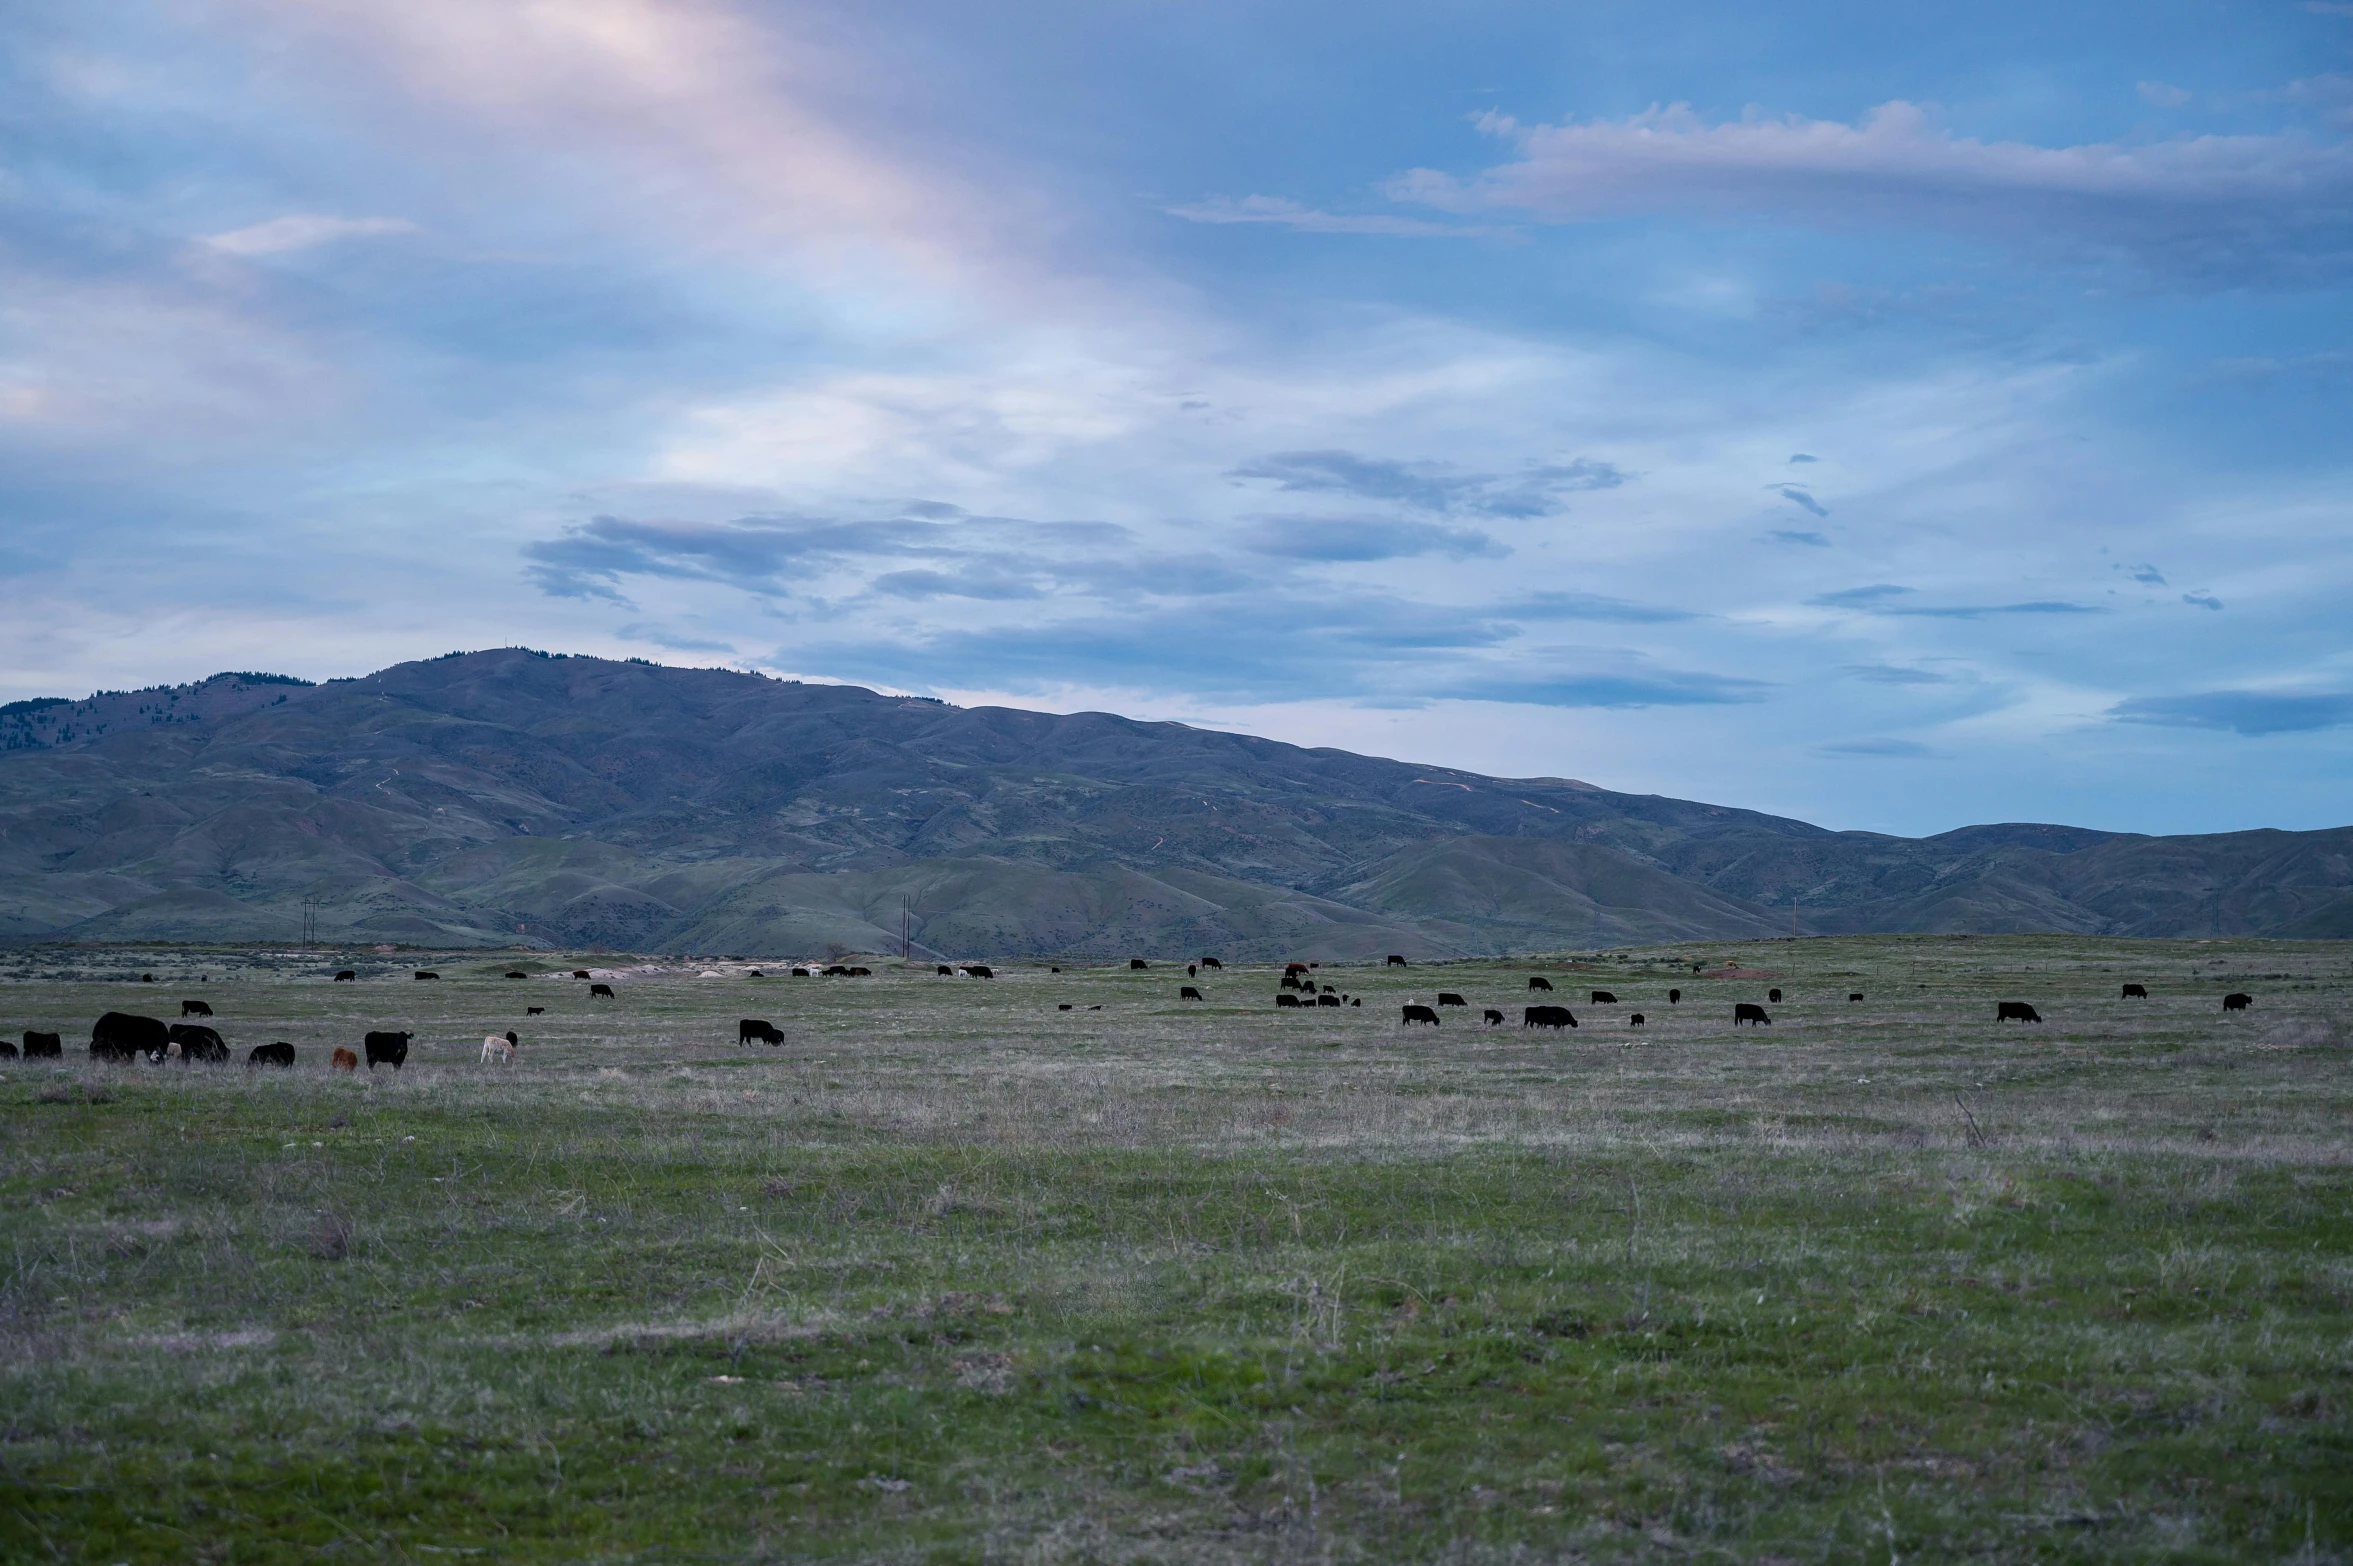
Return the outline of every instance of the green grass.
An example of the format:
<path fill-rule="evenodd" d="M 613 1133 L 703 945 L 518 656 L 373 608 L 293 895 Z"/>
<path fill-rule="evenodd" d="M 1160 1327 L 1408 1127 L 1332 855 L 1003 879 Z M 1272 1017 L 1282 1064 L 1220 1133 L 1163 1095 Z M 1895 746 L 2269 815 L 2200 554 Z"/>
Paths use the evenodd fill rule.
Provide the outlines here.
<path fill-rule="evenodd" d="M 0 990 L 0 1026 L 61 1028 L 74 1052 L 96 1013 L 206 997 L 233 1046 L 293 1040 L 297 1069 L 0 1065 L 0 1555 L 12 1560 L 542 1559 L 1353 1560 L 2343 1560 L 2353 1555 L 2353 952 L 2328 944 L 1881 937 L 1650 951 L 1599 960 L 1319 971 L 1366 1006 L 1276 1013 L 1271 970 L 1210 976 L 1208 1005 L 1176 1002 L 1176 973 L 1003 967 L 993 983 L 876 966 L 869 981 L 623 974 L 615 1003 L 477 954 L 421 958 L 352 986 L 266 953 L 29 953 Z M 1528 972 L 1547 972 L 1585 1026 L 1564 1036 L 1478 1027 L 1475 1007 L 1521 1005 Z M 383 1025 L 418 1030 L 405 1071 L 336 1075 L 326 1052 Z M 1446 988 L 1472 1000 L 1437 1030 L 1399 1028 L 1395 1006 Z M 1730 1005 L 1785 988 L 1772 1029 L 1731 1029 Z M 1736 983 L 1690 972 L 1731 955 L 1782 976 Z M 485 1031 L 524 1035 L 514 1067 L 476 1063 Z M 733 1045 L 742 1015 L 785 1026 L 784 1048 Z M 1991 1020 L 2009 997 L 2041 1007 L 2041 1029 Z M 2231 987 L 2258 994 L 2252 1014 L 2218 1012 Z"/>

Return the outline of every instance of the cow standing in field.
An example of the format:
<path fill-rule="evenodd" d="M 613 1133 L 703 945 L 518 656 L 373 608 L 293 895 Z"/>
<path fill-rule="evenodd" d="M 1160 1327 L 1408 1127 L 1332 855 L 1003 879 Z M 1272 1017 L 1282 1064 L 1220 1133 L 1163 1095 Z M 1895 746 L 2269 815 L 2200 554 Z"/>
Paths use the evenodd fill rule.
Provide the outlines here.
<path fill-rule="evenodd" d="M 544 1014 L 545 1008 L 536 1006 L 526 1007 L 526 1016 L 534 1016 Z"/>
<path fill-rule="evenodd" d="M 1401 967 L 1409 966 L 1406 958 L 1399 954 L 1387 954 L 1384 965 Z"/>
<path fill-rule="evenodd" d="M 592 978 L 590 970 L 572 970 L 571 977 L 578 980 L 584 980 Z"/>
<path fill-rule="evenodd" d="M 439 977 L 438 971 L 428 970 L 415 970 L 414 979 L 420 981 L 438 981 Z"/>
<path fill-rule="evenodd" d="M 1678 989 L 1670 989 L 1668 993 L 1668 998 L 1670 1005 L 1679 1004 L 1682 992 Z"/>
<path fill-rule="evenodd" d="M 1466 1007 L 1468 1002 L 1461 995 L 1451 992 L 1440 992 L 1437 997 L 1437 1005 L 1442 1007 L 1447 1006 Z"/>
<path fill-rule="evenodd" d="M 950 965 L 940 964 L 935 966 L 937 976 L 954 976 L 954 970 Z"/>
<path fill-rule="evenodd" d="M 1783 1000 L 1782 991 L 1776 987 L 1768 991 L 1768 1003 L 1778 1004 Z"/>
<path fill-rule="evenodd" d="M 1341 996 L 1327 992 L 1317 996 L 1315 1004 L 1319 1007 L 1339 1007 L 1345 1004 Z"/>
<path fill-rule="evenodd" d="M 1131 971 L 1148 971 L 1149 964 L 1146 960 L 1139 958 L 1130 958 L 1128 966 Z"/>
<path fill-rule="evenodd" d="M 1484 1024 L 1491 1026 L 1500 1025 L 1505 1021 L 1504 1014 L 1499 1010 L 1487 1008 L 1482 1012 Z"/>
<path fill-rule="evenodd" d="M 1277 1007 L 1281 1009 L 1296 1008 L 1300 1007 L 1304 1004 L 1296 993 L 1286 992 L 1278 993 L 1275 999 Z"/>
<path fill-rule="evenodd" d="M 2034 1006 L 2029 1003 L 2010 1001 L 1997 1002 L 1997 1021 L 2017 1020 L 2023 1022 L 2041 1023 L 2043 1020 Z"/>
<path fill-rule="evenodd" d="M 48 1058 L 62 1058 L 62 1038 L 58 1033 L 27 1030 L 23 1035 L 23 1054 L 25 1059 Z"/>
<path fill-rule="evenodd" d="M 250 1067 L 268 1066 L 289 1069 L 295 1064 L 296 1053 L 294 1046 L 287 1042 L 278 1042 L 255 1046 L 250 1050 L 246 1064 Z"/>
<path fill-rule="evenodd" d="M 1440 1020 L 1435 1010 L 1428 1006 L 1408 1003 L 1401 1007 L 1401 1026 L 1418 1022 L 1434 1026 L 1440 1025 Z"/>
<path fill-rule="evenodd" d="M 167 1046 L 177 1045 L 182 1059 L 209 1064 L 223 1064 L 229 1060 L 229 1050 L 221 1035 L 212 1028 L 200 1025 L 174 1024 L 167 1029 Z"/>
<path fill-rule="evenodd" d="M 1734 1019 L 1735 1027 L 1745 1023 L 1752 1026 L 1761 1025 L 1771 1025 L 1772 1020 L 1762 1007 L 1753 1003 L 1736 1003 Z"/>
<path fill-rule="evenodd" d="M 1522 1027 L 1576 1028 L 1580 1025 L 1567 1007 L 1556 1005 L 1538 1005 L 1523 1008 Z"/>
<path fill-rule="evenodd" d="M 213 1011 L 209 1004 L 201 1000 L 182 1000 L 181 1005 L 181 1015 L 183 1019 L 192 1016 L 212 1017 Z"/>
<path fill-rule="evenodd" d="M 1553 987 L 1547 978 L 1540 976 L 1531 976 L 1527 982 L 1527 989 L 1531 992 L 1540 991 L 1550 993 Z"/>
<path fill-rule="evenodd" d="M 356 982 L 356 971 L 347 969 L 336 972 L 333 977 L 333 982 Z"/>
<path fill-rule="evenodd" d="M 511 1030 L 503 1035 L 489 1035 L 484 1038 L 480 1059 L 482 1063 L 490 1063 L 495 1060 L 501 1063 L 512 1063 L 520 1043 L 517 1035 Z"/>
<path fill-rule="evenodd" d="M 363 1039 L 366 1063 L 371 1072 L 381 1063 L 391 1065 L 396 1071 L 404 1065 L 413 1033 L 407 1032 L 369 1031 Z"/>
<path fill-rule="evenodd" d="M 2120 998 L 2149 998 L 2149 992 L 2144 984 L 2136 983 L 2126 983 L 2122 985 Z"/>
<path fill-rule="evenodd" d="M 1847 999 L 1848 1003 L 1855 1003 L 1862 1002 L 1865 998 L 1862 992 L 1853 992 L 1848 994 Z"/>
<path fill-rule="evenodd" d="M 331 1059 L 331 1069 L 355 1073 L 359 1063 L 358 1056 L 348 1048 L 338 1047 L 333 1052 Z"/>
<path fill-rule="evenodd" d="M 1222 963 L 1219 958 L 1212 956 L 1204 956 L 1198 959 L 1198 966 L 1202 968 L 1210 968 L 1219 969 L 1222 973 Z"/>
<path fill-rule="evenodd" d="M 591 998 L 599 997 L 610 998 L 615 998 L 614 992 L 610 984 L 598 983 L 592 983 L 588 992 Z"/>
<path fill-rule="evenodd" d="M 785 1041 L 782 1032 L 766 1020 L 746 1018 L 739 1021 L 738 1047 L 757 1041 L 774 1046 L 780 1045 Z"/>
<path fill-rule="evenodd" d="M 1180 986 L 1180 1000 L 1202 1001 L 1204 998 L 1201 992 L 1197 987 L 1190 985 Z"/>
<path fill-rule="evenodd" d="M 169 1043 L 169 1028 L 159 1019 L 116 1012 L 102 1014 L 93 1027 L 89 1053 L 94 1060 L 127 1061 L 142 1055 L 158 1055 Z"/>
<path fill-rule="evenodd" d="M 963 971 L 968 976 L 981 979 L 994 980 L 993 967 L 986 964 L 969 964 L 964 967 Z"/>
<path fill-rule="evenodd" d="M 2234 992 L 2223 997 L 2222 1007 L 2224 1011 L 2242 1011 L 2251 1008 L 2253 996 L 2243 992 Z"/>
<path fill-rule="evenodd" d="M 1598 1005 L 1603 1004 L 1617 1004 L 1617 998 L 1612 991 L 1601 990 L 1591 990 L 1589 994 L 1590 1003 Z"/>

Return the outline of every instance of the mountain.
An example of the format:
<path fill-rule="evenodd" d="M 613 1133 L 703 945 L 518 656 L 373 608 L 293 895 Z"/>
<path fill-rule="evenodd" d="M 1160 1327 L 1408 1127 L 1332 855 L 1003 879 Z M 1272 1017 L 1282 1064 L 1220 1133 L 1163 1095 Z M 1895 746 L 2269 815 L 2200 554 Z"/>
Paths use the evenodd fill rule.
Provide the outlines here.
<path fill-rule="evenodd" d="M 454 655 L 318 685 L 274 675 L 221 674 L 196 685 L 0 707 L 0 939 L 286 941 L 299 935 L 308 899 L 322 940 L 776 954 L 896 949 L 905 907 L 918 951 L 945 955 L 1449 955 L 1685 939 L 1761 938 L 1800 932 L 2066 930 L 2127 935 L 2353 935 L 2353 829 L 2158 838 L 2036 824 L 1977 826 L 1922 839 L 1839 831 L 1725 806 L 1613 792 L 1568 778 L 1505 779 L 1103 714 L 965 708 L 853 688 L 509 649 Z"/>

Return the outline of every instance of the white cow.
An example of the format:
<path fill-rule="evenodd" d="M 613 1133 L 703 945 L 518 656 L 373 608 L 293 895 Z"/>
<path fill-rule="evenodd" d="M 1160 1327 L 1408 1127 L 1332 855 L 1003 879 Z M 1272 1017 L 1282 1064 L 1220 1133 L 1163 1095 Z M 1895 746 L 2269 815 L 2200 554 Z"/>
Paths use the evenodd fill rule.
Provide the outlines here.
<path fill-rule="evenodd" d="M 504 1063 L 511 1063 L 519 1046 L 519 1039 L 514 1032 L 510 1031 L 503 1035 L 489 1035 L 484 1039 L 480 1058 L 482 1063 L 491 1063 L 494 1059 Z"/>

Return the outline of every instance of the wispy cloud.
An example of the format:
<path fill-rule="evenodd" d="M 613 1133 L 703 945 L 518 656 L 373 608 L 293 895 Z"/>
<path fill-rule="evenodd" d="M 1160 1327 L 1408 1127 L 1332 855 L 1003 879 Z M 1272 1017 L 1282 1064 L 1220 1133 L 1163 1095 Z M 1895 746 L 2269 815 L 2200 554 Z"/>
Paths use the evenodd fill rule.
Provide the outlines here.
<path fill-rule="evenodd" d="M 1764 486 L 1769 490 L 1777 493 L 1817 517 L 1826 518 L 1830 514 L 1805 486 L 1793 483 L 1778 483 Z"/>
<path fill-rule="evenodd" d="M 1952 677 L 1941 673 L 1910 667 L 1882 664 L 1846 665 L 1842 672 L 1852 678 L 1873 683 L 1908 686 L 1943 684 L 1952 683 Z"/>
<path fill-rule="evenodd" d="M 1298 559 L 1331 562 L 1364 562 L 1438 555 L 1453 559 L 1501 558 L 1512 551 L 1481 530 L 1436 524 L 1370 519 L 1266 518 L 1251 537 L 1251 544 L 1263 553 Z"/>
<path fill-rule="evenodd" d="M 1343 449 L 1277 452 L 1230 470 L 1226 477 L 1239 482 L 1265 481 L 1286 492 L 1325 493 L 1392 502 L 1431 512 L 1464 512 L 1504 518 L 1538 517 L 1557 512 L 1572 493 L 1617 488 L 1630 477 L 1611 463 L 1581 458 L 1566 463 L 1535 465 L 1510 473 L 1465 472 L 1444 463 L 1399 461 L 1367 457 Z"/>
<path fill-rule="evenodd" d="M 1924 759 L 1938 757 L 1941 753 L 1919 742 L 1890 738 L 1868 738 L 1828 743 L 1818 747 L 1818 753 L 1833 758 L 1890 759 Z"/>
<path fill-rule="evenodd" d="M 1812 606 L 1839 608 L 1868 608 L 1880 605 L 1893 598 L 1914 593 L 1913 588 L 1892 584 L 1874 584 L 1820 594 L 1805 601 Z"/>
<path fill-rule="evenodd" d="M 1490 612 L 1509 619 L 1572 620 L 1625 623 L 1670 623 L 1703 618 L 1693 611 L 1664 606 L 1643 604 L 1604 595 L 1579 592 L 1544 591 L 1496 604 Z"/>
<path fill-rule="evenodd" d="M 2248 736 L 2315 731 L 2353 723 L 2353 693 L 2284 693 L 2243 690 L 2222 690 L 2174 696 L 2129 698 L 2109 709 L 2109 715 L 2121 721 L 2161 726 L 2225 730 Z"/>
<path fill-rule="evenodd" d="M 1830 540 L 1820 532 L 1782 529 L 1772 531 L 1770 536 L 1778 542 L 1824 548 L 1831 547 Z"/>
<path fill-rule="evenodd" d="M 298 214 L 279 217 L 205 237 L 203 243 L 215 251 L 248 258 L 300 251 L 347 239 L 409 234 L 416 231 L 416 225 L 406 220 L 382 217 L 351 218 L 319 214 Z"/>
<path fill-rule="evenodd" d="M 1961 605 L 1915 605 L 1898 601 L 1915 593 L 1914 589 L 1893 584 L 1875 584 L 1816 595 L 1806 600 L 1810 606 L 1856 610 L 1885 616 L 1961 620 L 1975 620 L 1998 616 L 2060 616 L 2105 614 L 2105 608 L 2062 601 L 2043 600 L 1995 604 Z"/>
<path fill-rule="evenodd" d="M 1486 225 L 1445 224 L 1387 214 L 1342 214 L 1310 208 L 1285 198 L 1254 195 L 1239 198 L 1217 197 L 1198 202 L 1162 208 L 1168 215 L 1203 224 L 1270 224 L 1310 233 L 1426 238 L 1473 238 L 1493 236 L 1508 230 Z"/>
<path fill-rule="evenodd" d="M 2211 593 L 2201 592 L 2187 592 L 2181 595 L 2181 601 L 2186 605 L 2202 608 L 2213 611 L 2220 611 L 2225 607 L 2222 601 Z"/>

